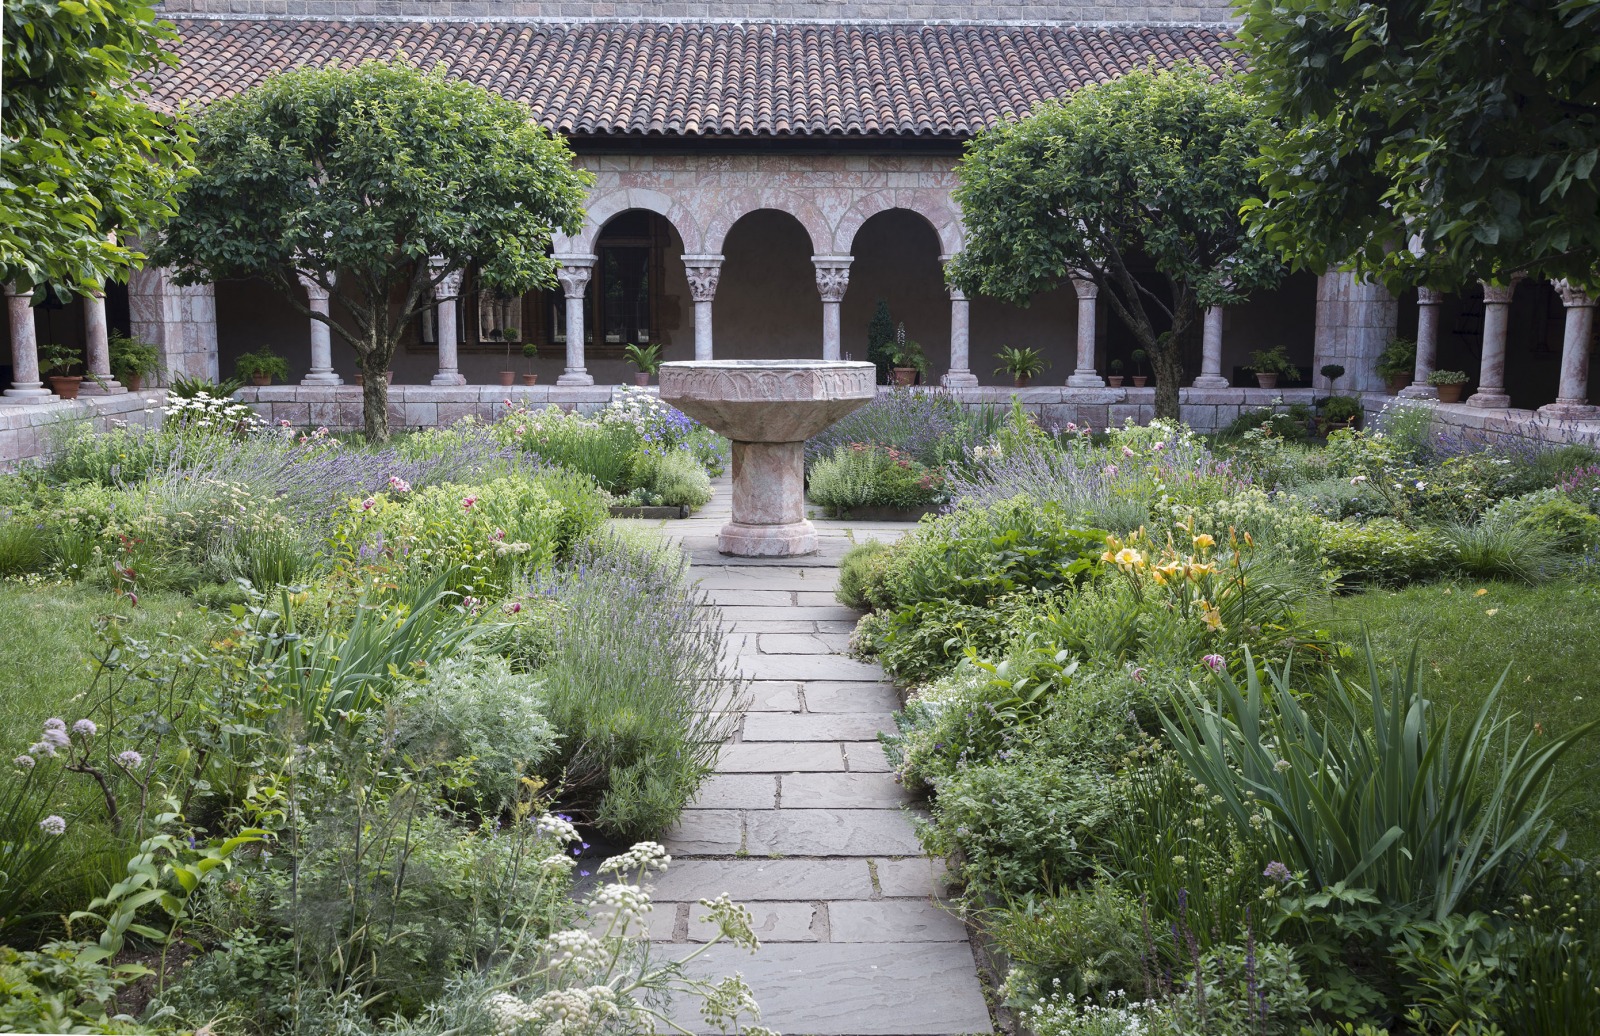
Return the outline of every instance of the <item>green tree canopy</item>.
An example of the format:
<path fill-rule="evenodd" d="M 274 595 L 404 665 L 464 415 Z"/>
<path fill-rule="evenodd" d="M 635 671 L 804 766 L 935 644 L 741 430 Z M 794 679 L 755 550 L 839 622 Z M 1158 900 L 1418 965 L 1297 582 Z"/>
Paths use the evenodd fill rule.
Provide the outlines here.
<path fill-rule="evenodd" d="M 1247 222 L 1297 264 L 1315 269 L 1347 264 L 1396 288 L 1419 284 L 1448 290 L 1479 277 L 1502 280 L 1515 271 L 1595 286 L 1600 254 L 1600 4 L 1593 0 L 1494 2 L 1490 0 L 1398 0 L 1383 4 L 1345 0 L 1242 0 L 1240 37 L 1253 65 L 1248 84 L 1265 100 L 1262 117 L 1275 131 L 1264 135 L 1260 169 L 1267 197 L 1247 214 Z"/>
<path fill-rule="evenodd" d="M 173 195 L 182 177 L 192 171 L 188 126 L 141 104 L 142 76 L 173 60 L 163 45 L 175 36 L 169 23 L 156 21 L 152 5 L 141 0 L 5 0 L 0 69 L 0 282 L 15 281 L 24 288 L 47 284 L 82 292 L 100 290 L 107 279 L 121 279 L 145 257 L 128 243 L 155 228 L 173 214 Z"/>
<path fill-rule="evenodd" d="M 1278 260 L 1246 235 L 1238 211 L 1260 189 L 1248 162 L 1259 153 L 1250 130 L 1257 106 L 1233 81 L 1204 68 L 1182 65 L 1167 71 L 1141 71 L 1080 91 L 1063 103 L 1046 105 L 1027 119 L 997 127 L 974 139 L 958 168 L 960 183 L 955 192 L 968 230 L 966 247 L 950 266 L 950 281 L 969 294 L 983 293 L 1019 303 L 1073 275 L 1091 278 L 1149 355 L 1157 376 L 1157 414 L 1177 417 L 1182 344 L 1207 306 L 1241 299 L 1252 289 L 1275 282 L 1283 270 Z M 1152 266 L 1163 285 L 1137 275 L 1141 265 Z"/>
<path fill-rule="evenodd" d="M 197 174 L 181 197 L 183 217 L 169 225 L 156 257 L 189 283 L 255 276 L 272 282 L 308 317 L 325 320 L 357 353 L 364 376 L 364 431 L 373 441 L 388 437 L 386 372 L 403 334 L 432 302 L 432 288 L 451 269 L 475 269 L 481 286 L 515 295 L 553 285 L 556 264 L 548 252 L 554 228 L 573 235 L 580 229 L 588 174 L 573 167 L 568 147 L 538 126 L 526 106 L 465 82 L 446 79 L 441 67 L 427 73 L 403 63 L 369 62 L 352 69 L 301 69 L 279 74 L 236 98 L 215 103 L 198 122 Z M 303 275 L 328 290 L 336 304 L 328 317 L 309 310 L 299 278 Z"/>

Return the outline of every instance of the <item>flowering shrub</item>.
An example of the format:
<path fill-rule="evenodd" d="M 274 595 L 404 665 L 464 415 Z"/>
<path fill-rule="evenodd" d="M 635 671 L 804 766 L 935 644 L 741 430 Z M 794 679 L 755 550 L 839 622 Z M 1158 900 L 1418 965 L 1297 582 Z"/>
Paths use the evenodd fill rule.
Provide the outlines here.
<path fill-rule="evenodd" d="M 229 398 L 219 398 L 202 391 L 191 397 L 169 395 L 163 410 L 164 426 L 184 432 L 216 433 L 240 436 L 268 427 L 249 405 Z M 320 431 L 326 437 L 326 428 Z"/>
<path fill-rule="evenodd" d="M 897 449 L 858 442 L 836 448 L 832 454 L 817 461 L 809 471 L 808 497 L 836 517 L 847 516 L 852 509 L 865 507 L 916 508 L 941 503 L 946 499 L 945 478 L 939 471 L 929 468 Z"/>
<path fill-rule="evenodd" d="M 1447 571 L 1453 559 L 1447 539 L 1431 531 L 1410 529 L 1392 518 L 1374 518 L 1360 523 L 1322 521 L 1321 526 L 1321 556 L 1324 564 L 1335 572 L 1347 584 L 1371 583 L 1383 585 L 1400 585 Z"/>

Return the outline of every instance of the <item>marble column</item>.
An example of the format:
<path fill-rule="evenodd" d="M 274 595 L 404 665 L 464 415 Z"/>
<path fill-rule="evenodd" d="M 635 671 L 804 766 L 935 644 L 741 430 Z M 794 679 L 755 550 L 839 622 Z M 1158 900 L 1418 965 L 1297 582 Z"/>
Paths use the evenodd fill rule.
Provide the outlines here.
<path fill-rule="evenodd" d="M 840 305 L 848 287 L 849 270 L 853 257 L 849 255 L 813 255 L 817 286 L 823 303 L 823 360 L 841 360 Z"/>
<path fill-rule="evenodd" d="M 1582 289 L 1563 280 L 1553 282 L 1562 299 L 1565 309 L 1565 319 L 1559 389 L 1556 401 L 1540 408 L 1541 412 L 1563 419 L 1576 420 L 1582 419 L 1593 420 L 1600 416 L 1600 409 L 1590 404 L 1587 398 L 1589 370 L 1589 353 L 1594 324 L 1595 309 L 1597 300 Z"/>
<path fill-rule="evenodd" d="M 12 385 L 1 394 L 8 402 L 21 403 L 40 402 L 55 399 L 54 394 L 44 386 L 40 376 L 34 315 L 32 311 L 32 290 L 20 290 L 14 283 L 8 283 L 4 288 L 9 312 L 12 365 Z"/>
<path fill-rule="evenodd" d="M 1097 319 L 1097 301 L 1099 288 L 1096 282 L 1086 277 L 1073 277 L 1072 282 L 1077 298 L 1076 339 L 1076 364 L 1074 372 L 1068 377 L 1066 384 L 1072 387 L 1103 387 L 1106 383 L 1097 372 L 1096 363 Z"/>
<path fill-rule="evenodd" d="M 432 290 L 436 304 L 438 368 L 430 383 L 435 386 L 460 386 L 466 384 L 466 380 L 459 370 L 458 350 L 459 340 L 458 303 L 464 271 L 458 269 L 444 272 L 445 260 L 441 257 L 432 257 L 430 261 L 430 268 L 437 279 Z"/>
<path fill-rule="evenodd" d="M 112 377 L 110 368 L 109 345 L 109 331 L 106 313 L 104 292 L 97 292 L 83 296 L 86 349 L 86 375 L 80 389 L 80 395 L 105 395 L 125 393 L 126 389 Z"/>
<path fill-rule="evenodd" d="M 310 346 L 310 364 L 308 373 L 300 384 L 307 385 L 336 386 L 343 384 L 342 378 L 333 370 L 331 356 L 331 326 L 323 320 L 312 318 L 309 322 Z M 299 279 L 307 295 L 309 309 L 325 317 L 330 313 L 330 290 L 308 275 L 301 273 Z M 331 285 L 334 275 L 330 274 L 328 279 Z"/>
<path fill-rule="evenodd" d="M 1214 305 L 1206 309 L 1203 325 L 1201 371 L 1192 383 L 1195 388 L 1228 388 L 1231 384 L 1230 379 L 1222 374 L 1222 356 L 1224 309 L 1223 305 Z"/>
<path fill-rule="evenodd" d="M 564 386 L 591 386 L 595 381 L 585 368 L 584 296 L 598 257 L 593 254 L 569 254 L 555 256 L 560 265 L 556 275 L 562 286 L 566 301 L 566 364 L 564 372 L 557 378 L 557 384 Z"/>
<path fill-rule="evenodd" d="M 1427 377 L 1437 369 L 1437 359 L 1440 309 L 1444 297 L 1444 293 L 1420 286 L 1417 290 L 1418 322 L 1416 341 L 1417 350 L 1412 384 L 1399 391 L 1399 397 L 1415 399 L 1438 399 L 1438 389 L 1427 382 Z"/>
<path fill-rule="evenodd" d="M 1465 401 L 1467 405 L 1482 408 L 1507 408 L 1511 402 L 1504 386 L 1509 310 L 1519 276 L 1506 285 L 1483 283 L 1485 309 L 1482 340 L 1482 353 L 1477 391 Z"/>
<path fill-rule="evenodd" d="M 720 279 L 720 269 L 724 256 L 720 254 L 684 254 L 683 259 L 694 308 L 695 346 L 694 358 L 698 361 L 713 360 L 713 303 Z"/>
<path fill-rule="evenodd" d="M 951 303 L 950 365 L 948 371 L 941 380 L 943 385 L 951 388 L 974 387 L 979 384 L 978 378 L 970 369 L 970 337 L 969 300 L 961 290 L 952 286 L 947 288 Z"/>

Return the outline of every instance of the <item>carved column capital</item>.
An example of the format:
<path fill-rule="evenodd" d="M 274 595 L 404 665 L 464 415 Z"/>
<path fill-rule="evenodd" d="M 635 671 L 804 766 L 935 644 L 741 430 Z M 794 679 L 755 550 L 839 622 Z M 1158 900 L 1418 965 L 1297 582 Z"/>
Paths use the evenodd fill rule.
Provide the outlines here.
<path fill-rule="evenodd" d="M 964 302 L 969 299 L 964 292 L 959 288 L 953 285 L 947 285 L 946 288 L 948 296 L 952 301 Z"/>
<path fill-rule="evenodd" d="M 1071 279 L 1077 298 L 1081 300 L 1093 300 L 1098 297 L 1099 287 L 1094 280 L 1080 273 L 1074 273 Z"/>
<path fill-rule="evenodd" d="M 554 256 L 560 264 L 556 276 L 562 286 L 565 297 L 569 299 L 581 299 L 591 278 L 594 266 L 598 257 L 592 254 L 571 254 Z"/>
<path fill-rule="evenodd" d="M 684 254 L 683 259 L 692 300 L 696 302 L 710 302 L 714 300 L 720 278 L 720 268 L 725 257 L 720 254 Z"/>
<path fill-rule="evenodd" d="M 836 303 L 841 302 L 847 290 L 849 278 L 849 269 L 854 257 L 847 255 L 813 255 L 812 260 L 815 265 L 817 286 L 823 302 Z"/>
<path fill-rule="evenodd" d="M 330 296 L 330 291 L 328 287 L 324 287 L 317 279 L 305 273 L 298 273 L 298 278 L 307 293 L 308 302 L 327 302 Z M 335 274 L 328 274 L 328 281 L 331 286 L 335 281 Z"/>
<path fill-rule="evenodd" d="M 1596 299 L 1590 295 L 1584 289 L 1572 284 L 1566 279 L 1552 281 L 1553 285 L 1561 297 L 1565 308 L 1575 308 L 1592 307 L 1596 305 Z"/>
<path fill-rule="evenodd" d="M 1483 289 L 1485 304 L 1509 305 L 1512 300 L 1517 283 L 1522 279 L 1522 274 L 1515 274 L 1504 284 L 1497 284 L 1486 281 L 1481 281 Z"/>
<path fill-rule="evenodd" d="M 429 261 L 430 268 L 437 279 L 432 291 L 435 300 L 440 300 L 459 297 L 464 274 L 464 270 L 456 269 L 443 272 L 447 262 L 443 256 L 432 256 Z"/>
<path fill-rule="evenodd" d="M 24 298 L 31 299 L 33 293 L 32 289 L 23 289 L 19 288 L 15 281 L 10 282 L 6 282 L 4 286 L 4 293 L 7 298 Z"/>
<path fill-rule="evenodd" d="M 1418 287 L 1416 291 L 1418 305 L 1425 306 L 1441 305 L 1444 299 L 1444 293 L 1440 291 L 1426 287 Z"/>

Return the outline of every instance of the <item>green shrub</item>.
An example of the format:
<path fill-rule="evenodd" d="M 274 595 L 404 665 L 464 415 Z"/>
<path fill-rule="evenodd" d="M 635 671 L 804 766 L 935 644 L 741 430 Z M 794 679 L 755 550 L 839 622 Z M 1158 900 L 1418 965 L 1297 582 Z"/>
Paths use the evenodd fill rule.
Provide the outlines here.
<path fill-rule="evenodd" d="M 1145 949 L 1140 905 L 1120 888 L 1103 880 L 1081 888 L 1048 895 L 1022 897 L 1008 902 L 985 916 L 986 925 L 1013 966 L 1006 985 L 1012 999 L 1030 1002 L 1054 990 L 1063 990 L 1081 999 L 1101 1000 L 1115 990 L 1139 988 L 1145 974 Z"/>
<path fill-rule="evenodd" d="M 942 502 L 946 498 L 943 475 L 893 448 L 856 443 L 836 448 L 830 456 L 818 460 L 810 469 L 807 492 L 810 499 L 834 516 L 846 516 L 852 509 L 867 507 L 914 508 Z"/>
<path fill-rule="evenodd" d="M 42 474 L 46 480 L 57 484 L 84 481 L 106 486 L 114 486 L 138 482 L 158 464 L 165 464 L 176 442 L 173 436 L 138 428 L 118 428 L 103 432 L 98 432 L 86 421 L 61 425 Z"/>
<path fill-rule="evenodd" d="M 1374 518 L 1361 523 L 1324 521 L 1320 527 L 1320 548 L 1323 562 L 1338 573 L 1342 582 L 1399 585 L 1436 575 L 1448 569 L 1455 560 L 1450 540 L 1431 530 L 1412 530 L 1391 518 Z"/>
<path fill-rule="evenodd" d="M 839 571 L 839 585 L 836 591 L 836 599 L 848 607 L 864 610 L 871 607 L 869 595 L 883 578 L 883 568 L 890 546 L 877 540 L 867 540 L 852 547 L 841 560 Z"/>
<path fill-rule="evenodd" d="M 1359 397 L 1345 396 L 1330 396 L 1323 402 L 1320 416 L 1329 428 L 1336 428 L 1349 425 L 1353 421 L 1359 420 L 1363 412 L 1363 406 Z"/>
<path fill-rule="evenodd" d="M 0 507 L 0 578 L 36 571 L 45 564 L 51 537 L 41 516 L 25 510 Z"/>
<path fill-rule="evenodd" d="M 1600 517 L 1569 498 L 1559 489 L 1549 488 L 1501 500 L 1484 514 L 1483 523 L 1487 526 L 1526 530 L 1550 538 L 1565 552 L 1581 553 L 1600 540 Z"/>
<path fill-rule="evenodd" d="M 895 611 L 868 616 L 860 625 L 857 638 L 869 645 L 883 667 L 901 683 L 916 685 L 927 681 L 953 668 L 969 650 L 984 658 L 994 657 L 1012 635 L 1011 622 L 1025 606 L 1008 596 L 982 605 L 939 599 L 920 601 Z"/>
<path fill-rule="evenodd" d="M 1457 570 L 1472 577 L 1507 579 L 1531 584 L 1553 577 L 1562 567 L 1561 541 L 1558 536 L 1547 530 L 1529 525 L 1511 525 L 1484 522 L 1473 525 L 1459 524 L 1447 525 L 1438 531 L 1450 546 Z"/>
<path fill-rule="evenodd" d="M 661 454 L 649 454 L 637 460 L 636 477 L 642 490 L 650 496 L 652 504 L 659 500 L 661 505 L 699 508 L 709 502 L 712 496 L 712 488 L 705 467 L 692 453 L 685 450 L 674 450 Z"/>

